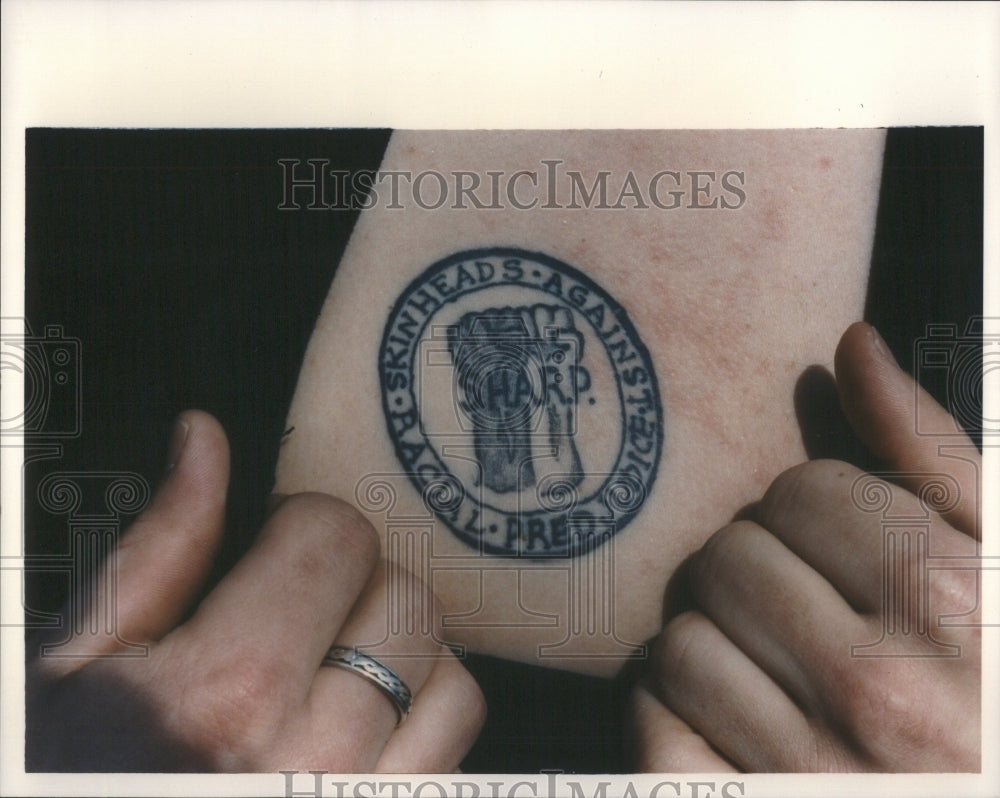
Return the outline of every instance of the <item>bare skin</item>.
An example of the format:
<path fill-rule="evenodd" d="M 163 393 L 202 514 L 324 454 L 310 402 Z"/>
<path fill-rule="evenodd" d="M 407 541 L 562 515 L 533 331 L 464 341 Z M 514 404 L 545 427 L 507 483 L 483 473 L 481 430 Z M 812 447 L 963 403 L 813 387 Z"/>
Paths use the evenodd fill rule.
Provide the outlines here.
<path fill-rule="evenodd" d="M 205 413 L 187 412 L 175 431 L 170 471 L 150 506 L 125 534 L 113 561 L 117 570 L 117 634 L 80 634 L 68 640 L 34 639 L 27 672 L 26 768 L 30 771 L 128 772 L 325 770 L 331 772 L 446 772 L 456 768 L 478 733 L 486 712 L 479 688 L 450 652 L 443 650 L 426 630 L 439 622 L 440 609 L 424 586 L 378 560 L 378 537 L 364 519 L 348 504 L 317 493 L 288 497 L 270 516 L 254 546 L 184 623 L 179 623 L 205 577 L 222 534 L 229 471 L 227 442 L 219 423 Z M 376 655 L 395 670 L 415 694 L 410 716 L 398 726 L 396 709 L 379 689 L 350 671 L 320 664 L 333 643 L 348 646 L 385 637 Z M 413 586 L 403 609 L 409 621 L 402 632 L 387 636 L 386 591 L 401 581 Z M 126 644 L 147 646 L 146 656 L 118 658 Z M 55 657 L 44 646 L 59 642 Z"/>
<path fill-rule="evenodd" d="M 525 158 L 559 156 L 638 173 L 662 168 L 664 158 L 706 166 L 738 157 L 746 174 L 746 203 L 738 208 L 676 208 L 673 215 L 576 209 L 538 213 L 374 208 L 364 214 L 331 291 L 302 371 L 275 490 L 283 495 L 255 546 L 185 622 L 179 623 L 205 575 L 221 534 L 229 463 L 225 437 L 213 418 L 186 413 L 170 448 L 172 467 L 151 507 L 129 531 L 116 555 L 119 622 L 117 637 L 82 635 L 59 650 L 75 657 L 44 657 L 44 638 L 35 641 L 29 662 L 27 763 L 30 770 L 206 770 L 449 771 L 457 766 L 483 721 L 480 691 L 442 642 L 557 667 L 611 675 L 643 641 L 652 639 L 631 707 L 639 769 L 662 771 L 975 771 L 980 764 L 978 583 L 974 570 L 943 570 L 927 575 L 929 606 L 920 603 L 921 563 L 905 551 L 895 564 L 911 577 L 894 606 L 884 600 L 883 517 L 866 504 L 882 497 L 907 519 L 926 519 L 928 554 L 976 560 L 980 462 L 971 442 L 955 438 L 953 421 L 900 371 L 870 327 L 847 323 L 861 313 L 881 135 L 810 132 L 793 134 L 609 134 L 397 135 L 383 168 L 442 169 L 456 157 L 512 170 Z M 627 527 L 588 556 L 540 561 L 478 554 L 431 514 L 401 470 L 382 417 L 377 348 L 389 306 L 430 261 L 463 249 L 494 246 L 543 250 L 581 270 L 623 305 L 649 353 L 663 402 L 663 456 L 655 482 Z M 614 425 L 612 378 L 599 357 L 581 360 L 587 379 L 560 362 L 545 371 L 562 378 L 547 393 L 564 399 L 565 379 L 596 400 L 589 415 L 583 403 L 553 401 L 544 407 L 553 451 L 532 461 L 536 481 L 588 462 Z M 843 410 L 863 441 L 887 464 L 887 483 L 834 460 L 807 462 L 792 398 L 803 369 L 817 364 L 834 367 Z M 401 727 L 385 695 L 353 674 L 320 665 L 331 643 L 367 648 L 391 663 L 416 695 L 413 714 Z M 505 314 L 473 310 L 498 329 L 515 319 L 528 328 L 558 327 L 568 352 L 602 345 L 571 311 L 525 301 L 516 292 L 496 297 Z M 454 395 L 427 394 L 429 414 L 474 400 L 476 382 L 468 379 Z M 688 580 L 695 605 L 686 612 L 663 597 L 675 577 Z M 517 381 L 503 376 L 485 408 L 506 413 Z M 148 657 L 115 660 L 123 640 L 148 644 Z M 498 494 L 509 492 L 510 473 L 476 477 Z M 477 456 L 502 470 L 507 449 L 486 446 Z M 461 347 L 447 339 L 438 353 L 460 362 Z M 305 490 L 332 492 L 361 505 L 368 519 L 342 500 Z"/>
<path fill-rule="evenodd" d="M 916 536 L 905 549 L 902 534 L 926 529 L 927 554 L 977 561 L 980 457 L 971 441 L 955 436 L 952 419 L 897 366 L 875 333 L 861 323 L 846 331 L 837 353 L 837 375 L 842 403 L 856 431 L 887 462 L 888 483 L 841 462 L 816 459 L 778 476 L 748 520 L 728 525 L 714 534 L 689 564 L 695 608 L 672 618 L 656 641 L 647 676 L 633 694 L 631 714 L 640 769 L 659 771 L 980 771 L 981 609 L 978 572 L 972 567 L 923 571 Z M 918 402 L 926 427 L 949 435 L 915 435 L 913 424 Z M 885 579 L 898 586 L 894 602 L 882 594 Z M 883 546 L 891 542 L 900 548 L 898 556 L 883 557 Z"/>
<path fill-rule="evenodd" d="M 505 201 L 503 209 L 420 208 L 408 192 L 400 190 L 396 209 L 384 185 L 378 205 L 362 213 L 310 343 L 287 424 L 294 429 L 283 445 L 277 473 L 277 493 L 316 490 L 353 498 L 388 544 L 392 520 L 383 509 L 358 499 L 371 475 L 400 475 L 407 470 L 393 450 L 380 404 L 379 349 L 390 305 L 429 264 L 461 250 L 503 246 L 545 253 L 583 272 L 623 307 L 649 353 L 662 400 L 663 451 L 657 474 L 637 515 L 594 555 L 546 562 L 490 556 L 487 564 L 440 520 L 432 522 L 427 556 L 406 566 L 421 573 L 446 605 L 446 639 L 485 653 L 589 673 L 612 675 L 662 626 L 666 585 L 679 564 L 744 506 L 757 499 L 775 476 L 806 457 L 793 400 L 797 379 L 812 364 L 832 366 L 833 342 L 861 314 L 871 247 L 883 136 L 879 131 L 805 131 L 795 132 L 395 133 L 382 170 L 477 171 L 487 186 L 487 171 L 545 170 L 544 160 L 562 159 L 561 170 L 579 169 L 588 187 L 600 170 L 609 171 L 610 205 L 630 171 L 644 189 L 662 170 L 678 170 L 681 179 L 663 178 L 660 199 L 669 205 L 665 188 L 681 188 L 680 206 L 669 210 L 576 208 L 519 210 Z M 580 423 L 574 439 L 587 471 L 602 443 L 622 422 L 609 373 L 593 366 L 590 392 L 597 404 L 578 403 Z M 396 518 L 428 517 L 419 495 L 405 477 L 392 482 Z M 721 185 L 721 175 L 732 169 L 744 174 L 745 203 Z M 585 343 L 583 365 L 601 357 L 601 343 L 592 335 Z M 522 177 L 514 199 L 527 203 L 529 183 Z M 526 301 L 498 294 L 498 307 Z M 688 177 L 695 170 L 714 171 L 716 179 Z M 567 185 L 560 186 L 562 204 L 572 204 Z"/>

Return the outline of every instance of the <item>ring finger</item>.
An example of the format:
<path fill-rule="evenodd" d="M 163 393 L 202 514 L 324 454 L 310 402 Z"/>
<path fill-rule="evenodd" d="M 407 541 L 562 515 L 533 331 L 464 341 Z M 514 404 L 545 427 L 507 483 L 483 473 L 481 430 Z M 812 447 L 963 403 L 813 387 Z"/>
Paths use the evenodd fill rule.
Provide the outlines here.
<path fill-rule="evenodd" d="M 357 601 L 345 623 L 330 643 L 345 652 L 344 660 L 356 659 L 355 665 L 325 661 L 316 674 L 304 707 L 306 718 L 302 746 L 308 753 L 309 765 L 336 771 L 371 772 L 396 727 L 405 720 L 404 712 L 370 673 L 380 676 L 384 684 L 399 679 L 409 692 L 414 712 L 424 701 L 421 690 L 437 660 L 452 656 L 434 637 L 441 614 L 430 591 L 422 581 L 394 565 L 382 564 Z"/>
<path fill-rule="evenodd" d="M 449 773 L 456 769 L 474 742 L 485 720 L 486 710 L 485 700 L 480 689 L 471 675 L 454 656 L 449 653 L 445 658 L 435 660 L 434 669 L 420 690 L 420 699 L 407 721 L 394 732 L 376 765 L 375 771 L 381 773 Z"/>

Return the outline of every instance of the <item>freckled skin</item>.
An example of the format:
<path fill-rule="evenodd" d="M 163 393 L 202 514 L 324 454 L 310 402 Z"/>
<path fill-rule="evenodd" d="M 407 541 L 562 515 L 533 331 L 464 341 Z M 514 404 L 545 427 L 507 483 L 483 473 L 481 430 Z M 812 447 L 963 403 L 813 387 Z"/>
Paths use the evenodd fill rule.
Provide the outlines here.
<path fill-rule="evenodd" d="M 598 171 L 608 171 L 611 203 L 629 171 L 644 192 L 652 175 L 667 169 L 681 173 L 682 203 L 675 209 L 452 209 L 387 209 L 384 202 L 362 213 L 316 327 L 287 423 L 296 429 L 280 450 L 276 491 L 322 490 L 357 501 L 359 487 L 369 475 L 402 472 L 382 416 L 377 354 L 390 306 L 427 266 L 458 251 L 489 247 L 518 247 L 563 260 L 603 287 L 624 307 L 649 352 L 664 411 L 663 454 L 656 482 L 635 518 L 614 540 L 614 549 L 578 566 L 564 560 L 535 563 L 490 560 L 484 575 L 468 546 L 441 523 L 432 529 L 425 568 L 456 623 L 446 627 L 450 640 L 487 653 L 578 671 L 611 675 L 624 664 L 620 655 L 660 631 L 667 582 L 679 563 L 750 502 L 756 501 L 777 474 L 806 457 L 792 399 L 797 378 L 812 364 L 831 368 L 835 344 L 848 324 L 861 317 L 873 234 L 883 136 L 879 131 L 399 132 L 392 137 L 382 169 L 424 171 L 482 170 L 504 171 L 535 170 L 544 182 L 544 160 L 560 159 L 562 173 L 575 169 L 589 187 Z M 728 170 L 743 173 L 745 200 L 738 209 L 694 209 L 689 171 L 716 172 L 707 200 L 736 197 L 722 192 L 719 177 Z M 361 509 L 389 542 L 391 514 L 405 518 L 423 513 L 419 496 L 404 476 L 391 509 Z M 611 613 L 614 634 L 569 635 L 573 627 L 605 608 Z M 596 373 L 592 396 L 607 388 L 608 375 Z M 567 601 L 570 588 L 584 601 L 574 610 Z M 563 204 L 569 204 L 569 180 L 559 184 Z"/>

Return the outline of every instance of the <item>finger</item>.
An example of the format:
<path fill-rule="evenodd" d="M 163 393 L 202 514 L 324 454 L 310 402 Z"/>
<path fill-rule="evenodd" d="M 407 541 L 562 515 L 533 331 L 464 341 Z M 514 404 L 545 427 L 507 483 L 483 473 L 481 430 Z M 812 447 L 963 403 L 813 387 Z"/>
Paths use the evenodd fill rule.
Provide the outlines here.
<path fill-rule="evenodd" d="M 272 515 L 277 508 L 289 497 L 285 494 L 277 493 L 270 493 L 265 501 L 265 515 L 268 516 Z"/>
<path fill-rule="evenodd" d="M 253 547 L 203 602 L 192 619 L 163 641 L 199 661 L 199 673 L 218 673 L 220 679 L 244 666 L 243 680 L 255 683 L 262 679 L 282 692 L 272 700 L 286 702 L 291 712 L 304 700 L 317 668 L 377 563 L 379 542 L 373 529 L 356 510 L 343 502 L 323 494 L 298 494 L 287 499 L 267 521 Z"/>
<path fill-rule="evenodd" d="M 833 461 L 809 461 L 780 474 L 755 508 L 755 519 L 836 588 L 858 612 L 877 613 L 886 608 L 886 590 L 895 584 L 897 592 L 906 584 L 914 595 L 905 597 L 904 604 L 915 612 L 927 606 L 918 594 L 929 577 L 929 607 L 937 614 L 967 613 L 976 607 L 976 572 L 968 570 L 926 571 L 927 556 L 975 557 L 977 543 L 925 509 L 914 495 L 902 488 L 873 477 L 845 463 Z M 870 510 L 881 506 L 891 508 L 892 518 Z M 910 519 L 902 527 L 895 519 Z"/>
<path fill-rule="evenodd" d="M 755 772 L 816 770 L 819 763 L 812 761 L 818 748 L 809 721 L 786 693 L 707 618 L 698 612 L 688 612 L 673 618 L 658 639 L 652 653 L 650 680 L 653 690 L 668 708 L 742 770 Z"/>
<path fill-rule="evenodd" d="M 398 566 L 382 563 L 366 587 L 343 626 L 330 637 L 328 646 L 334 643 L 370 656 L 400 679 L 410 691 L 414 711 L 426 701 L 420 692 L 437 660 L 451 654 L 441 649 L 434 636 L 440 617 L 440 610 L 425 583 Z M 309 765 L 340 772 L 371 772 L 400 719 L 396 705 L 382 689 L 359 673 L 344 667 L 325 665 L 317 668 L 305 708 L 304 737 L 319 755 Z"/>
<path fill-rule="evenodd" d="M 419 693 L 419 700 L 408 719 L 392 735 L 375 767 L 375 773 L 450 773 L 458 767 L 478 736 L 486 717 L 486 705 L 482 692 L 473 678 L 454 656 L 450 655 L 438 660 Z"/>
<path fill-rule="evenodd" d="M 638 772 L 679 773 L 690 773 L 739 772 L 714 750 L 706 740 L 666 707 L 645 685 L 638 685 L 631 694 L 629 715 L 632 736 L 636 742 L 637 754 L 637 768 Z"/>
<path fill-rule="evenodd" d="M 864 641 L 872 634 L 867 624 L 852 609 L 841 595 L 821 576 L 768 531 L 754 523 L 742 520 L 719 530 L 691 560 L 689 578 L 697 605 L 737 646 L 811 714 L 820 714 L 827 695 L 837 687 L 830 680 L 829 663 L 850 654 L 842 641 Z"/>
<path fill-rule="evenodd" d="M 49 673 L 66 673 L 83 666 L 90 658 L 120 650 L 124 645 L 158 640 L 175 626 L 205 580 L 224 531 L 225 502 L 229 476 L 229 451 L 225 433 L 217 421 L 205 412 L 187 411 L 176 421 L 170 443 L 167 474 L 148 508 L 132 524 L 101 570 L 98 585 L 90 590 L 91 595 L 116 597 L 116 628 L 107 630 L 104 623 L 85 622 L 81 628 L 100 630 L 97 634 L 79 635 L 58 648 L 59 657 L 44 657 L 43 669 Z M 87 612 L 103 612 L 105 608 L 90 608 Z"/>
<path fill-rule="evenodd" d="M 960 431 L 952 417 L 908 375 L 898 367 L 884 342 L 873 327 L 860 322 L 848 327 L 838 346 L 835 359 L 837 381 L 843 409 L 856 432 L 875 454 L 886 461 L 890 469 L 900 473 L 893 480 L 919 495 L 930 475 L 943 473 L 956 481 L 958 495 L 950 498 L 945 505 L 954 507 L 941 514 L 964 533 L 979 538 L 978 522 L 980 457 L 970 439 Z M 942 443 L 947 443 L 950 456 L 942 451 Z"/>

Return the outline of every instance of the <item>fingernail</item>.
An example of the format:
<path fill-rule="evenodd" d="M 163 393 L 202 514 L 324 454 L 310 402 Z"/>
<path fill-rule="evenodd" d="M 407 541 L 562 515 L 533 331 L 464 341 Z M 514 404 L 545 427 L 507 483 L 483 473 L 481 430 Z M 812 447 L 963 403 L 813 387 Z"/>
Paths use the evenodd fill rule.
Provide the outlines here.
<path fill-rule="evenodd" d="M 891 364 L 898 367 L 898 363 L 884 340 L 877 330 L 873 327 L 869 326 L 872 344 L 874 349 L 882 359 Z"/>
<path fill-rule="evenodd" d="M 179 418 L 175 421 L 168 447 L 167 463 L 166 470 L 168 472 L 174 468 L 179 460 L 185 445 L 189 430 L 189 423 Z"/>

